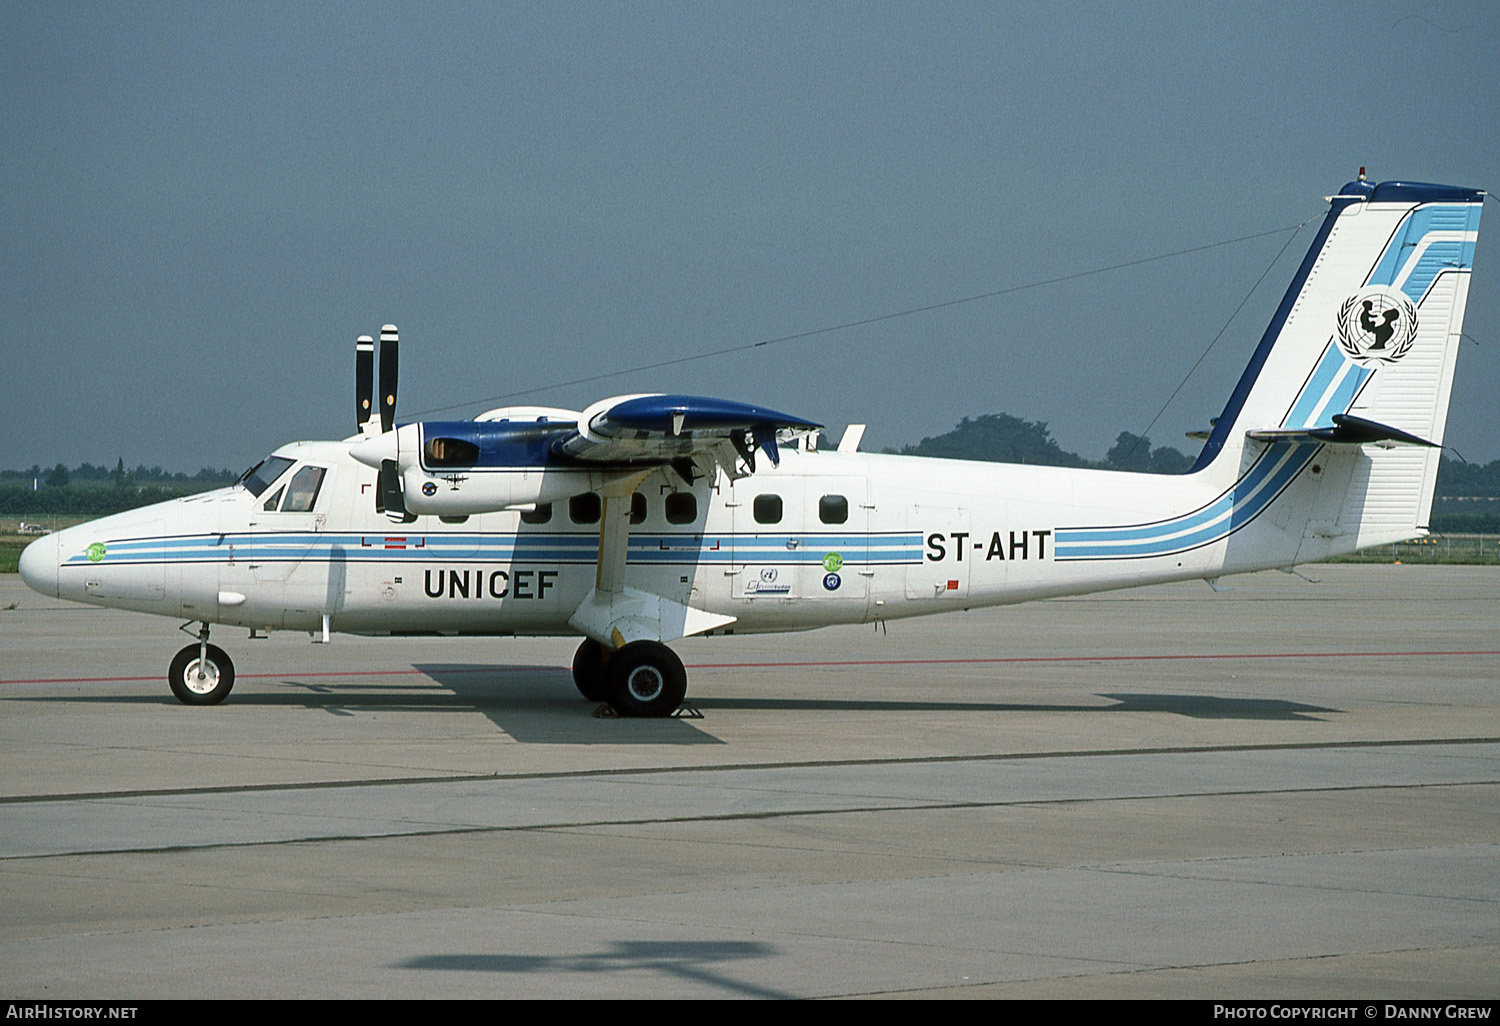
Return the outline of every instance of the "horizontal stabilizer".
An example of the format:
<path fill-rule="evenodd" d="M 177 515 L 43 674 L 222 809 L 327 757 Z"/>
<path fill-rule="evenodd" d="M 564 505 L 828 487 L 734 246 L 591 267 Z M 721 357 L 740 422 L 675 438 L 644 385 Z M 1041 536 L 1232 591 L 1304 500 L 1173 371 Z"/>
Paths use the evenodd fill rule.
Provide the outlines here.
<path fill-rule="evenodd" d="M 1333 426 L 1295 429 L 1253 430 L 1245 432 L 1248 438 L 1263 442 L 1310 442 L 1340 445 L 1356 445 L 1384 442 L 1436 447 L 1435 443 L 1390 426 L 1347 414 L 1336 414 L 1332 416 Z"/>

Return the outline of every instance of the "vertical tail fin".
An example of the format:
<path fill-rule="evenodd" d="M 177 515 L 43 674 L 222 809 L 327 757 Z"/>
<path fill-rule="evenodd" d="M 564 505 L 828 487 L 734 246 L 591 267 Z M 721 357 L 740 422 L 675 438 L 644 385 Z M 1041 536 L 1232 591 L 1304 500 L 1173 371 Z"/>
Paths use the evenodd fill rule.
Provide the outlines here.
<path fill-rule="evenodd" d="M 1418 183 L 1356 181 L 1342 188 L 1254 355 L 1200 455 L 1195 471 L 1213 466 L 1237 477 L 1269 448 L 1294 443 L 1310 465 L 1324 445 L 1313 474 L 1283 496 L 1281 521 L 1295 509 L 1310 522 L 1299 560 L 1412 536 L 1425 531 L 1444 431 L 1483 197 L 1480 190 Z"/>
<path fill-rule="evenodd" d="M 1334 415 L 1355 413 L 1440 444 L 1484 193 L 1478 190 L 1416 183 L 1387 182 L 1376 185 L 1361 181 L 1348 184 L 1331 201 L 1331 209 L 1195 466 L 1199 470 L 1238 445 L 1246 430 L 1332 428 Z"/>

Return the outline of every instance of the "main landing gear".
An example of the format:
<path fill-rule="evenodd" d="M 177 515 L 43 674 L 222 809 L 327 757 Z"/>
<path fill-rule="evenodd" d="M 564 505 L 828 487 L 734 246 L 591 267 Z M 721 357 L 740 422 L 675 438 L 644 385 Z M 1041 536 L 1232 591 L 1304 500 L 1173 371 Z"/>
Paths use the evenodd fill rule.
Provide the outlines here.
<path fill-rule="evenodd" d="M 686 672 L 681 661 L 673 651 L 659 642 L 641 641 L 630 643 L 617 650 L 609 650 L 593 639 L 585 639 L 574 656 L 572 670 L 575 683 L 583 697 L 591 701 L 606 701 L 623 716 L 652 717 L 670 716 L 681 705 L 686 693 Z"/>
<path fill-rule="evenodd" d="M 208 643 L 209 627 L 205 621 L 198 633 L 199 642 L 182 648 L 170 663 L 168 681 L 173 693 L 181 702 L 191 705 L 209 705 L 219 703 L 230 693 L 234 679 L 234 670 L 232 662 L 225 652 L 217 646 Z"/>

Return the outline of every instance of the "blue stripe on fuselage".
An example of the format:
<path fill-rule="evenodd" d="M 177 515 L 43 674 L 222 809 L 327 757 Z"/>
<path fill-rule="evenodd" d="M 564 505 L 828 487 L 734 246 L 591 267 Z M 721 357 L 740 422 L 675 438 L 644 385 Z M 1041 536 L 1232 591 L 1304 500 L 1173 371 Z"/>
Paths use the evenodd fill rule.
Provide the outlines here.
<path fill-rule="evenodd" d="M 139 538 L 108 542 L 102 559 L 92 560 L 83 552 L 65 559 L 64 566 L 120 565 L 150 563 L 253 562 L 414 562 L 419 561 L 486 562 L 520 561 L 592 564 L 597 560 L 598 536 L 592 533 L 522 534 L 333 534 L 312 531 Z M 846 563 L 869 565 L 920 563 L 923 557 L 922 537 L 917 531 L 881 534 L 634 534 L 628 540 L 628 561 L 633 564 L 682 564 L 777 563 L 785 565 L 818 564 L 831 552 L 837 552 Z"/>
<path fill-rule="evenodd" d="M 1169 555 L 1219 541 L 1248 523 L 1265 510 L 1282 490 L 1299 474 L 1320 447 L 1315 444 L 1280 444 L 1271 445 L 1234 486 L 1205 506 L 1185 515 L 1149 524 L 1099 528 L 1060 528 L 1055 533 L 1054 552 L 1056 560 L 1139 558 Z"/>

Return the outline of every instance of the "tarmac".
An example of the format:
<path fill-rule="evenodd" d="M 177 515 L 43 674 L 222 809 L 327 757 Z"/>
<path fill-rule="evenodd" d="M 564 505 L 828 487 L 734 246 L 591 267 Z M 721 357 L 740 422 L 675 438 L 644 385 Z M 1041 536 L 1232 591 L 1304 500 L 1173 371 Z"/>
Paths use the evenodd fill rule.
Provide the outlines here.
<path fill-rule="evenodd" d="M 213 632 L 237 664 L 236 688 L 222 706 L 180 706 L 164 682 L 168 659 L 188 641 L 171 621 L 49 600 L 0 574 L 0 989 L 18 999 L 553 997 L 604 998 L 857 997 L 1495 1000 L 1500 983 L 1500 567 L 1337 565 L 1223 580 L 1219 592 L 1191 583 L 865 627 L 681 641 L 691 715 L 658 722 L 607 717 L 577 695 L 567 670 L 575 643 L 566 639 L 361 639 Z"/>

